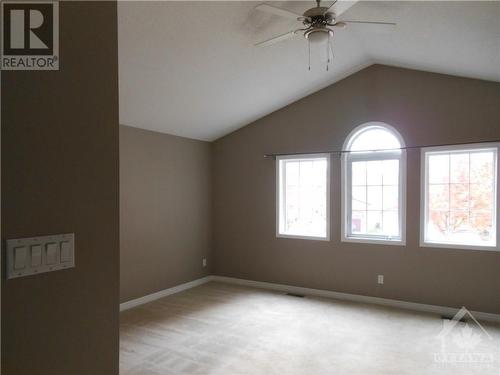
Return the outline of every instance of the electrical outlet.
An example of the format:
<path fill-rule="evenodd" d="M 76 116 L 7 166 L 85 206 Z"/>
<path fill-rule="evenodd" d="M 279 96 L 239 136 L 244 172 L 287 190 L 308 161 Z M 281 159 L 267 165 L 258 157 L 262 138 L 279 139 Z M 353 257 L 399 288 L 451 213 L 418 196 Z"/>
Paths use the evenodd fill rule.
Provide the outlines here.
<path fill-rule="evenodd" d="M 202 266 L 205 267 L 207 266 L 207 260 L 208 259 L 204 258 L 202 260 Z"/>
<path fill-rule="evenodd" d="M 378 275 L 378 284 L 384 284 L 384 275 Z"/>

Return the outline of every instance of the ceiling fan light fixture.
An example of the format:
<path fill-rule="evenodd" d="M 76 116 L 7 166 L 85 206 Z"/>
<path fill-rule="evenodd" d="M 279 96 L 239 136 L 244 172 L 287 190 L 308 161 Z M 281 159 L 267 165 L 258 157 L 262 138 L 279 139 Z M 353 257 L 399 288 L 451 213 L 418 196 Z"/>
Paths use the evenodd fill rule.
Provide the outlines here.
<path fill-rule="evenodd" d="M 327 43 L 329 39 L 330 36 L 333 36 L 333 31 L 327 28 L 314 28 L 316 29 L 308 30 L 304 35 L 306 39 L 308 39 L 311 44 L 320 44 Z"/>

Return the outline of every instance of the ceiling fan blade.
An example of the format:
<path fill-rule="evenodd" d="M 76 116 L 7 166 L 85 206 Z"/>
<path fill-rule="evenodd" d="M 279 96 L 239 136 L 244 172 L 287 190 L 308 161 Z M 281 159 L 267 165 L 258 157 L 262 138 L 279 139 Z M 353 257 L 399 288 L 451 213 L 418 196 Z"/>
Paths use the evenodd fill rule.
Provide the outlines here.
<path fill-rule="evenodd" d="M 260 4 L 254 9 L 268 13 L 286 18 L 291 19 L 297 20 L 298 17 L 302 17 L 302 15 L 293 12 L 288 10 L 276 7 L 266 4 Z"/>
<path fill-rule="evenodd" d="M 338 1 L 339 0 L 334 0 L 333 2 L 327 9 L 324 13 L 328 12 Z"/>
<path fill-rule="evenodd" d="M 342 23 L 349 24 L 347 23 L 358 24 L 369 24 L 374 25 L 391 26 L 395 26 L 398 24 L 390 22 L 385 22 L 367 21 L 348 20 L 343 20 L 338 22 L 338 23 Z"/>
<path fill-rule="evenodd" d="M 341 21 L 340 21 L 338 22 L 337 22 L 333 24 L 328 24 L 331 26 L 344 29 L 347 25 L 345 22 Z"/>
<path fill-rule="evenodd" d="M 276 36 L 272 38 L 255 44 L 255 46 L 259 46 L 262 47 L 271 45 L 285 40 L 293 38 L 296 34 L 296 31 L 290 31 L 290 32 L 280 35 Z"/>
<path fill-rule="evenodd" d="M 328 8 L 324 13 L 330 12 L 334 12 L 337 17 L 345 12 L 354 5 L 358 1 L 356 0 L 351 1 L 341 0 L 334 0 L 334 1 Z"/>

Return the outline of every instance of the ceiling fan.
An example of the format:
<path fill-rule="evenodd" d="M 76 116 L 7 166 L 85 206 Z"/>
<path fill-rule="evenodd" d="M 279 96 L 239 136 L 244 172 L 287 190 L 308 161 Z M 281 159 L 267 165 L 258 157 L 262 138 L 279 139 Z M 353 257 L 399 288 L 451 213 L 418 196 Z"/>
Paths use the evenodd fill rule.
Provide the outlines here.
<path fill-rule="evenodd" d="M 297 29 L 288 32 L 260 42 L 255 44 L 257 46 L 268 46 L 294 37 L 301 34 L 307 39 L 309 43 L 318 44 L 325 44 L 328 53 L 327 68 L 330 61 L 330 51 L 333 56 L 333 48 L 331 45 L 331 40 L 334 34 L 334 28 L 344 29 L 348 24 L 367 24 L 385 26 L 394 26 L 397 24 L 390 22 L 364 21 L 350 20 L 338 20 L 337 18 L 340 13 L 348 9 L 351 5 L 338 7 L 342 2 L 338 4 L 338 0 L 335 0 L 328 8 L 320 5 L 321 0 L 316 0 L 317 6 L 307 10 L 301 15 L 285 9 L 266 4 L 260 4 L 255 9 L 264 12 L 290 19 L 294 19 L 302 23 L 304 27 Z M 309 47 L 309 71 L 310 69 L 310 45 Z M 336 13 L 334 7 L 337 4 L 338 9 Z"/>

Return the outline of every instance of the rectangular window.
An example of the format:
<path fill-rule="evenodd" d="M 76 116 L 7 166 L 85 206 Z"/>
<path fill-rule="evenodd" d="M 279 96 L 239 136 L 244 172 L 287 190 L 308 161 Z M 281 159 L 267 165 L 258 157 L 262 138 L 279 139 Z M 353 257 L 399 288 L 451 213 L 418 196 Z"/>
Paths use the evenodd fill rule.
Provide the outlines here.
<path fill-rule="evenodd" d="M 277 158 L 277 237 L 288 237 L 325 240 L 329 240 L 329 166 L 330 158 L 326 153 L 319 155 L 303 155 Z"/>
<path fill-rule="evenodd" d="M 354 154 L 346 156 L 345 167 L 345 184 L 343 201 L 345 202 L 345 232 L 344 241 L 375 243 L 404 244 L 403 228 L 404 212 L 404 187 L 401 182 L 404 181 L 402 159 L 401 152 L 394 152 L 394 157 L 389 153 L 383 156 L 378 154 Z"/>
<path fill-rule="evenodd" d="M 399 196 L 399 160 L 374 160 L 372 161 L 353 161 L 351 165 L 351 171 L 352 175 L 351 182 L 351 200 L 350 235 L 366 237 L 374 236 L 381 237 L 388 239 L 400 239 Z"/>
<path fill-rule="evenodd" d="M 466 145 L 458 146 L 426 149 L 422 150 L 423 181 L 422 192 L 422 211 L 421 242 L 422 246 L 496 250 L 497 240 L 496 224 L 497 220 L 496 200 L 497 196 L 497 165 L 498 145 L 491 147 L 485 146 Z"/>

